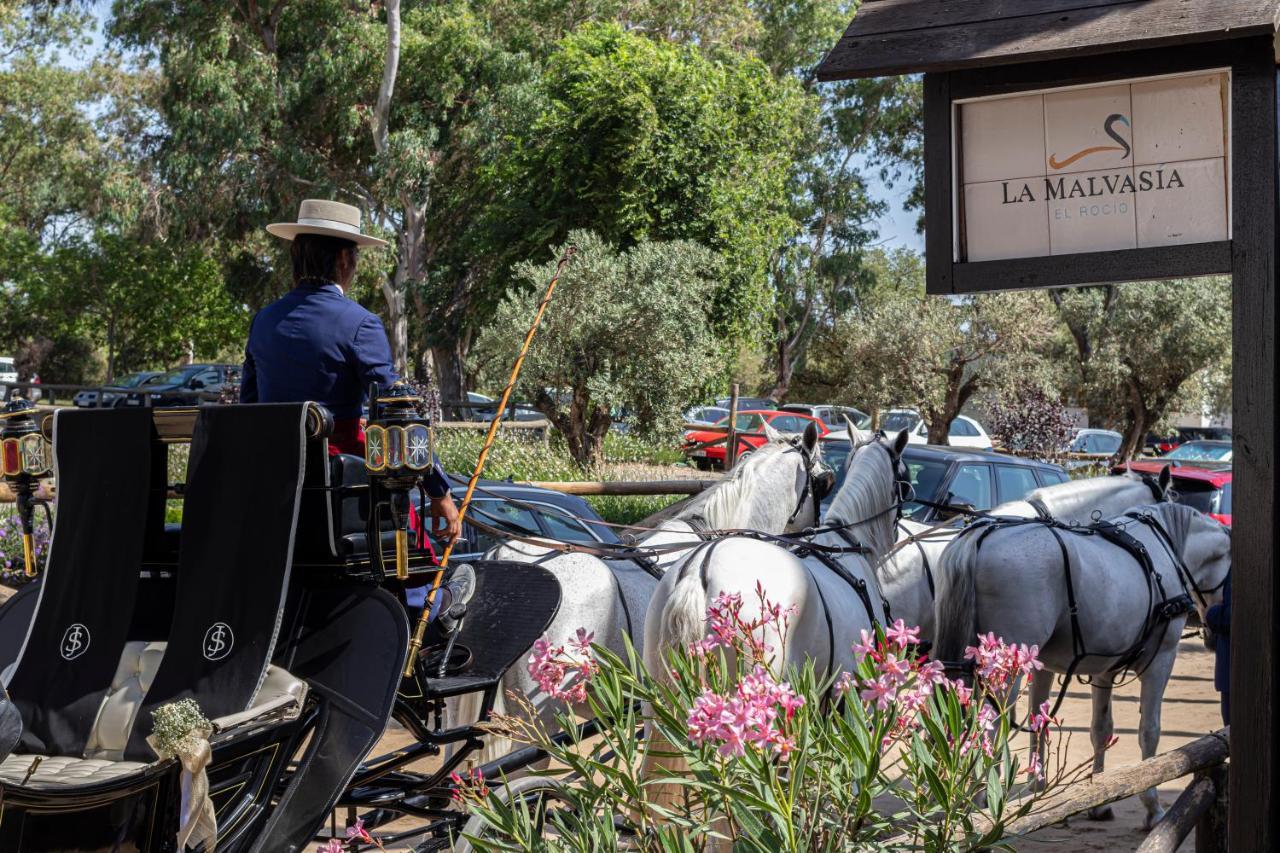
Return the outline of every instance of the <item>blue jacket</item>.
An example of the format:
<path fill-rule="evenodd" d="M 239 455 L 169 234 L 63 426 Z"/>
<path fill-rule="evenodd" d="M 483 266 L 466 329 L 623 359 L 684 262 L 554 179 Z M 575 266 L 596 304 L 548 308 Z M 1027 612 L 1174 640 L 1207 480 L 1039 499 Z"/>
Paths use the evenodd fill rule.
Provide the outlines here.
<path fill-rule="evenodd" d="M 1215 656 L 1215 689 L 1222 693 L 1230 690 L 1230 653 L 1231 637 L 1230 632 L 1231 610 L 1231 579 L 1229 573 L 1223 589 L 1223 597 L 1221 602 L 1208 608 L 1205 615 L 1206 627 L 1216 635 Z"/>
<path fill-rule="evenodd" d="M 397 380 L 386 332 L 378 317 L 344 296 L 337 286 L 302 284 L 256 314 L 251 323 L 243 367 L 240 398 L 244 402 L 294 402 L 313 401 L 325 404 L 337 420 L 359 419 L 371 382 L 385 388 Z M 448 493 L 448 482 L 437 460 L 426 481 L 426 491 L 434 498 Z"/>

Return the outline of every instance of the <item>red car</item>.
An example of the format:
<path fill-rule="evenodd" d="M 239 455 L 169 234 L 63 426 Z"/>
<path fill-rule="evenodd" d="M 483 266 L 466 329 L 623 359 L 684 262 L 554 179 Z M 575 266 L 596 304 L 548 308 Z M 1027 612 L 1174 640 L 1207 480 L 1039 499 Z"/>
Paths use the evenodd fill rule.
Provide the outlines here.
<path fill-rule="evenodd" d="M 1196 467 L 1192 465 L 1175 465 L 1171 471 L 1173 481 L 1172 486 L 1177 495 L 1177 501 L 1206 513 L 1230 528 L 1232 521 L 1232 470 L 1230 466 L 1214 467 Z M 1117 468 L 1117 472 L 1127 468 L 1140 473 L 1156 475 L 1170 463 L 1158 460 L 1136 461 Z"/>
<path fill-rule="evenodd" d="M 830 430 L 821 420 L 799 413 L 777 410 L 755 410 L 737 413 L 736 428 L 740 436 L 738 448 L 739 459 L 753 449 L 763 446 L 767 440 L 762 433 L 763 423 L 767 421 L 773 429 L 785 433 L 801 434 L 810 423 L 814 424 L 820 437 L 826 435 Z M 698 444 L 722 437 L 726 434 L 722 430 L 689 430 L 684 434 L 685 444 L 684 450 L 701 470 L 724 466 L 726 455 L 726 444 L 722 443 L 699 449 L 690 449 Z M 715 423 L 717 427 L 728 426 L 728 416 Z"/>

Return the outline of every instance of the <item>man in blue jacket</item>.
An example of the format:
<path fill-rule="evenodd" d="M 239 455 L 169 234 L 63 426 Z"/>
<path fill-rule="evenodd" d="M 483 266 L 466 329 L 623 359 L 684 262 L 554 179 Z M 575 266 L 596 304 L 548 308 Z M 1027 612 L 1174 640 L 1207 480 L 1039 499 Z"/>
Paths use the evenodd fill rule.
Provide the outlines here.
<path fill-rule="evenodd" d="M 290 293 L 258 312 L 251 324 L 242 373 L 241 398 L 242 402 L 322 402 L 332 411 L 336 423 L 330 451 L 364 455 L 364 436 L 361 414 L 370 383 L 386 388 L 397 380 L 386 332 L 378 317 L 344 295 L 354 279 L 360 247 L 385 246 L 387 242 L 361 233 L 359 208 L 327 199 L 302 201 L 297 222 L 267 225 L 269 233 L 290 241 L 294 286 Z M 424 482 L 430 500 L 433 532 L 451 541 L 461 533 L 458 512 L 450 494 L 449 483 L 437 460 Z"/>

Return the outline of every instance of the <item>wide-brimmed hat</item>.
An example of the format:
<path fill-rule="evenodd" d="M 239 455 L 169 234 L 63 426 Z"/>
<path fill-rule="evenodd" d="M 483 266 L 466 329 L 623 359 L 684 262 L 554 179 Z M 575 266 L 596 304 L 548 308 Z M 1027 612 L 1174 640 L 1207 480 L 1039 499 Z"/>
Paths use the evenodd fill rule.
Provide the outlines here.
<path fill-rule="evenodd" d="M 360 233 L 361 213 L 358 207 L 331 200 L 308 199 L 301 202 L 296 222 L 271 224 L 267 226 L 267 232 L 290 241 L 300 234 L 316 234 L 348 240 L 359 246 L 386 246 L 387 241 Z"/>

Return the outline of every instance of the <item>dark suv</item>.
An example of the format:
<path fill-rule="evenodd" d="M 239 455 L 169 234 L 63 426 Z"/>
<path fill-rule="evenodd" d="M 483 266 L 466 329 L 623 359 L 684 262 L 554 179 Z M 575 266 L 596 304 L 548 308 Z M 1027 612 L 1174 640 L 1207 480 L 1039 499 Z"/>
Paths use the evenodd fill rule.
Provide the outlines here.
<path fill-rule="evenodd" d="M 128 395 L 122 405 L 130 407 L 147 406 L 155 407 L 194 406 L 209 403 L 229 384 L 234 385 L 240 381 L 240 365 L 216 364 L 193 364 L 174 369 L 151 378 L 138 387 L 137 391 Z"/>
<path fill-rule="evenodd" d="M 967 506 L 979 510 L 988 510 L 1002 503 L 1022 499 L 1037 488 L 1067 482 L 1068 474 L 1060 466 L 993 452 L 928 445 L 908 445 L 903 454 L 903 460 L 910 473 L 915 496 L 931 502 Z M 831 438 L 822 441 L 823 460 L 837 471 L 837 484 L 823 502 L 824 513 L 843 480 L 851 445 L 846 438 Z M 944 521 L 945 512 L 912 501 L 903 507 L 904 516 L 920 522 Z"/>

